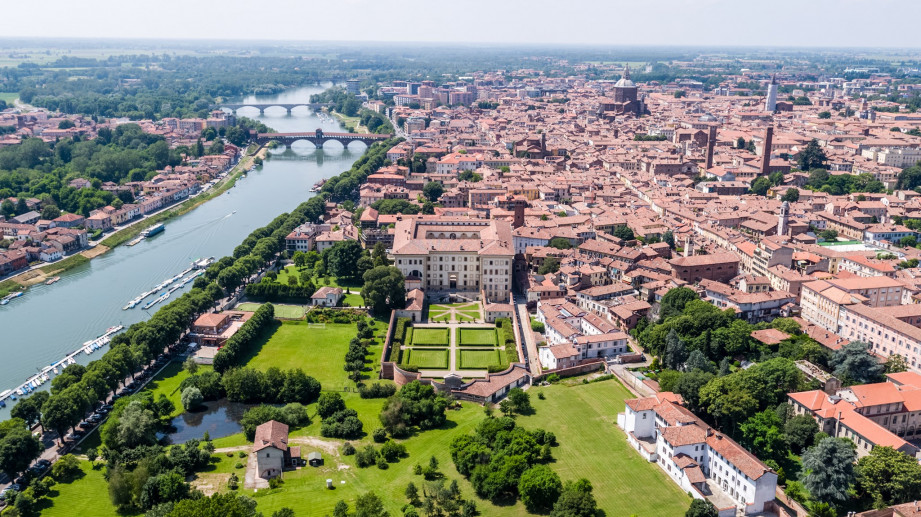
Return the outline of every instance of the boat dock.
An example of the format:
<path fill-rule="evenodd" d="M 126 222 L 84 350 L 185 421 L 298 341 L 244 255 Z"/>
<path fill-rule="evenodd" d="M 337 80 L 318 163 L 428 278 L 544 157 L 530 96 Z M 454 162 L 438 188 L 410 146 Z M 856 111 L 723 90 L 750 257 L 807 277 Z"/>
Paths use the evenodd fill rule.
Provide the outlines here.
<path fill-rule="evenodd" d="M 3 391 L 0 395 L 0 407 L 5 407 L 8 399 L 15 401 L 19 397 L 25 396 L 37 389 L 44 383 L 49 381 L 52 375 L 57 375 L 65 367 L 76 362 L 74 357 L 81 353 L 90 354 L 106 345 L 111 341 L 111 337 L 124 329 L 122 324 L 108 328 L 106 332 L 95 339 L 84 343 L 81 347 L 58 361 L 41 369 L 39 373 L 29 377 L 27 381 L 17 387 Z"/>
<path fill-rule="evenodd" d="M 210 257 L 193 261 L 191 265 L 183 271 L 159 284 L 150 290 L 141 294 L 126 305 L 123 310 L 131 309 L 139 305 L 145 299 L 165 289 L 169 288 L 171 289 L 163 293 L 156 299 L 142 306 L 142 310 L 146 310 L 160 302 L 166 300 L 170 294 L 179 288 L 186 285 L 196 277 L 203 273 L 204 269 L 214 262 L 214 258 Z M 196 270 L 200 270 L 194 274 L 184 279 L 183 277 Z M 170 288 L 170 287 L 179 281 L 178 287 Z"/>

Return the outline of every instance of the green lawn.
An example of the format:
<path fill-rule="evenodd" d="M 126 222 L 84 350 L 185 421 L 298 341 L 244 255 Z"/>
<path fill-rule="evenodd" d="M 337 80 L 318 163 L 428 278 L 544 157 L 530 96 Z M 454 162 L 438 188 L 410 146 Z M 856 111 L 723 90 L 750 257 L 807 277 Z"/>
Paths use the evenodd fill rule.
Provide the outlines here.
<path fill-rule="evenodd" d="M 183 364 L 178 362 L 171 362 L 156 376 L 145 386 L 145 391 L 151 391 L 155 400 L 162 394 L 168 398 L 173 402 L 175 409 L 171 415 L 173 417 L 180 415 L 183 411 L 179 386 L 183 380 L 189 376 L 189 373 L 183 369 Z M 200 365 L 198 371 L 201 372 L 211 368 L 210 366 Z"/>
<path fill-rule="evenodd" d="M 303 319 L 305 312 L 305 306 L 293 305 L 273 304 L 274 308 L 274 314 L 276 318 L 291 319 Z M 237 305 L 236 310 L 254 312 L 263 305 L 259 303 L 252 303 L 248 302 Z"/>
<path fill-rule="evenodd" d="M 491 366 L 497 366 L 502 364 L 502 352 L 498 350 L 472 350 L 462 349 L 458 351 L 458 362 L 459 368 L 466 369 L 479 369 L 484 370 Z"/>
<path fill-rule="evenodd" d="M 17 92 L 0 92 L 0 100 L 4 101 L 12 107 L 13 102 L 18 99 L 19 95 Z"/>
<path fill-rule="evenodd" d="M 458 331 L 458 346 L 498 346 L 498 340 L 495 328 L 460 328 Z"/>
<path fill-rule="evenodd" d="M 533 415 L 516 417 L 518 424 L 529 429 L 542 428 L 555 433 L 561 445 L 552 451 L 554 460 L 550 465 L 565 481 L 585 477 L 592 483 L 599 505 L 609 517 L 634 515 L 648 517 L 684 515 L 691 500 L 655 465 L 647 462 L 627 445 L 625 435 L 616 426 L 616 414 L 624 409 L 623 399 L 631 396 L 616 380 L 570 386 L 559 384 L 529 390 L 535 411 Z M 423 432 L 404 441 L 410 456 L 384 470 L 375 468 L 357 469 L 354 458 L 323 451 L 325 465 L 318 468 L 306 467 L 284 475 L 285 482 L 281 488 L 254 492 L 240 488 L 239 492 L 255 498 L 259 512 L 267 516 L 285 506 L 296 509 L 298 517 L 319 517 L 331 514 L 335 503 L 342 498 L 352 504 L 359 494 L 372 491 L 380 495 L 391 516 L 398 516 L 405 501 L 404 490 L 410 480 L 420 487 L 425 484 L 422 478 L 411 473 L 415 463 L 427 464 L 430 457 L 435 456 L 448 483 L 457 479 L 464 497 L 475 499 L 481 516 L 524 517 L 528 515 L 521 503 L 499 506 L 477 499 L 470 484 L 458 475 L 451 460 L 448 446 L 455 437 L 469 433 L 484 418 L 481 406 L 464 402 L 462 409 L 448 412 L 449 423 L 440 429 Z M 117 516 L 109 501 L 102 470 L 91 471 L 84 462 L 86 476 L 69 485 L 56 485 L 49 507 L 42 510 L 42 516 Z M 368 433 L 379 425 L 371 421 L 383 404 L 383 400 L 362 400 L 352 393 L 345 393 L 347 407 L 357 409 Z M 235 470 L 242 479 L 241 469 L 232 467 L 240 460 L 218 453 L 215 461 L 200 476 L 226 476 Z M 319 436 L 319 418 L 310 425 L 292 432 L 292 439 L 302 436 Z M 246 444 L 241 434 L 214 441 L 216 446 L 223 447 Z M 326 478 L 333 478 L 336 488 L 333 492 L 324 488 Z M 303 455 L 318 449 L 301 444 Z M 355 444 L 360 447 L 372 441 L 367 437 Z M 543 401 L 536 396 L 537 389 L 546 395 Z"/>
<path fill-rule="evenodd" d="M 345 387 L 354 387 L 343 368 L 345 355 L 349 342 L 356 334 L 356 324 L 326 324 L 325 328 L 312 328 L 302 322 L 278 322 L 264 333 L 254 344 L 249 358 L 245 361 L 245 365 L 264 370 L 273 366 L 283 369 L 301 368 L 308 374 L 320 381 L 324 389 L 341 389 Z M 369 366 L 379 369 L 379 358 L 382 346 L 376 338 L 376 345 L 372 347 Z M 382 329 L 382 323 L 377 322 L 375 329 L 377 335 Z M 373 379 L 378 376 L 373 372 L 367 372 Z"/>
<path fill-rule="evenodd" d="M 448 350 L 439 350 L 412 348 L 404 351 L 404 364 L 417 366 L 421 369 L 447 369 L 449 361 Z"/>
<path fill-rule="evenodd" d="M 81 466 L 84 476 L 68 484 L 59 483 L 53 487 L 50 494 L 52 498 L 43 500 L 39 505 L 40 513 L 43 517 L 71 517 L 77 515 L 99 517 L 116 517 L 126 515 L 118 513 L 110 502 L 107 483 L 103 476 L 104 468 L 93 470 L 88 461 L 82 461 Z"/>
<path fill-rule="evenodd" d="M 448 328 L 420 328 L 416 327 L 414 329 L 411 342 L 413 346 L 447 346 L 450 344 Z"/>

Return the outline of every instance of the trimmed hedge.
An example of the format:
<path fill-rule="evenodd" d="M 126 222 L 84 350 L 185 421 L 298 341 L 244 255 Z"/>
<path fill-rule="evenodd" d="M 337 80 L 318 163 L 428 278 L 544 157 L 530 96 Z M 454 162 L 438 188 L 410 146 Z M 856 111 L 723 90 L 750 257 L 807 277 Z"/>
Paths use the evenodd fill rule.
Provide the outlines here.
<path fill-rule="evenodd" d="M 274 321 L 274 307 L 269 302 L 259 308 L 225 344 L 218 352 L 214 358 L 213 365 L 215 371 L 221 373 L 236 365 L 245 353 L 246 349 L 262 330 Z"/>

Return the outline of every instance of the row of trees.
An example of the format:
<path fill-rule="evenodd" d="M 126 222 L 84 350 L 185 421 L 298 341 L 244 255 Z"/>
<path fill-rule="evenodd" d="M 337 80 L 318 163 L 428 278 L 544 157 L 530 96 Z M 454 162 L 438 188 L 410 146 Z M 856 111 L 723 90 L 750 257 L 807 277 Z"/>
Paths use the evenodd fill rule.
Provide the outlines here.
<path fill-rule="evenodd" d="M 247 353 L 249 348 L 268 326 L 274 323 L 274 308 L 272 304 L 265 303 L 257 309 L 250 319 L 246 321 L 220 349 L 214 358 L 213 364 L 215 372 L 222 373 L 238 364 Z"/>

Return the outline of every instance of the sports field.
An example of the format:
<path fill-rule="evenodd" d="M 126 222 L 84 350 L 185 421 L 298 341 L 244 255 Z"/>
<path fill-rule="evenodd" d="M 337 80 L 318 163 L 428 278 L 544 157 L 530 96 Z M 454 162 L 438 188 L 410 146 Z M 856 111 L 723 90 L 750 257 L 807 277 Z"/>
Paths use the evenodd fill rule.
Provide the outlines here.
<path fill-rule="evenodd" d="M 417 327 L 413 329 L 412 340 L 412 346 L 448 346 L 450 342 L 449 339 L 449 329 L 445 328 L 419 328 Z"/>
<path fill-rule="evenodd" d="M 472 350 L 462 349 L 458 351 L 458 362 L 459 368 L 466 369 L 486 369 L 490 366 L 498 366 L 502 364 L 501 350 Z"/>
<path fill-rule="evenodd" d="M 496 329 L 492 328 L 460 328 L 458 331 L 458 345 L 463 346 L 497 346 L 498 341 L 497 338 Z"/>
<path fill-rule="evenodd" d="M 292 305 L 273 304 L 274 308 L 274 317 L 281 319 L 303 319 L 305 312 L 304 306 Z M 237 310 L 254 312 L 263 304 L 255 303 L 242 303 L 236 306 Z"/>
<path fill-rule="evenodd" d="M 421 369 L 446 369 L 448 366 L 448 350 L 442 350 L 420 349 L 416 348 L 403 351 L 406 358 L 405 364 L 417 366 Z"/>

